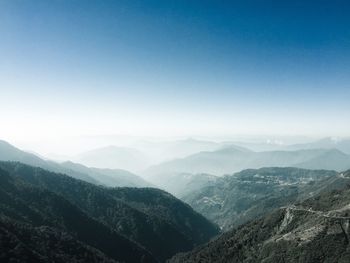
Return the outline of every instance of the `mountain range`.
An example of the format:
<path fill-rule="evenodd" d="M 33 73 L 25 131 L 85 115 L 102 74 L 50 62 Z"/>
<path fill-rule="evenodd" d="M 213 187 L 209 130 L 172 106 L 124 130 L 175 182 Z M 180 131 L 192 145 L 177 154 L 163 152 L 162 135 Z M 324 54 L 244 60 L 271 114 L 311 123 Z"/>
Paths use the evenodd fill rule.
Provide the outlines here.
<path fill-rule="evenodd" d="M 346 138 L 334 138 L 328 137 L 313 142 L 307 143 L 290 145 L 285 148 L 289 150 L 312 149 L 337 149 L 347 154 L 350 154 L 350 139 Z"/>
<path fill-rule="evenodd" d="M 234 146 L 230 146 L 214 151 L 200 152 L 187 157 L 166 162 L 150 167 L 143 173 L 149 177 L 160 176 L 169 174 L 184 173 L 191 173 L 195 174 L 202 173 L 207 173 L 219 176 L 226 174 L 231 174 L 246 169 L 268 167 L 295 167 L 311 169 L 325 169 L 341 171 L 350 168 L 350 156 L 336 149 L 315 149 L 291 151 L 278 151 L 256 152 L 240 147 Z"/>
<path fill-rule="evenodd" d="M 350 155 L 350 138 L 325 137 L 317 140 L 307 142 L 299 143 L 284 143 L 283 140 L 278 140 L 276 141 L 272 139 L 256 142 L 251 142 L 237 141 L 227 142 L 224 144 L 228 145 L 228 144 L 240 146 L 251 150 L 260 152 L 263 151 L 290 151 L 310 149 L 336 149 Z"/>
<path fill-rule="evenodd" d="M 70 161 L 60 163 L 48 160 L 35 154 L 23 151 L 5 142 L 0 140 L 0 242 L 1 246 L 0 261 L 25 262 L 162 262 L 270 262 L 278 261 L 295 262 L 347 262 L 349 255 L 347 248 L 350 239 L 349 228 L 350 217 L 349 196 L 350 172 L 339 172 L 350 168 L 350 155 L 330 147 L 299 149 L 296 145 L 287 150 L 255 152 L 241 146 L 192 141 L 175 144 L 169 143 L 168 149 L 186 149 L 185 144 L 193 145 L 181 154 L 208 147 L 206 151 L 197 152 L 188 156 L 154 165 L 143 172 L 146 180 L 133 173 L 122 169 L 90 167 Z M 107 152 L 113 152 L 117 148 L 110 147 Z M 101 149 L 89 156 L 98 155 Z M 157 189 L 152 186 L 159 187 L 169 192 Z"/>
<path fill-rule="evenodd" d="M 116 146 L 112 144 L 108 146 L 98 148 L 81 153 L 77 155 L 65 158 L 85 165 L 100 168 L 123 169 L 138 173 L 152 165 L 162 162 L 184 157 L 203 151 L 210 151 L 220 149 L 223 145 L 222 143 L 200 140 L 189 138 L 182 140 L 156 141 L 155 142 L 146 140 L 130 142 L 127 147 L 123 146 Z"/>
<path fill-rule="evenodd" d="M 179 198 L 181 198 L 191 193 L 214 184 L 219 177 L 209 174 L 201 173 L 202 174 L 180 173 L 175 173 L 173 174 L 168 174 L 167 173 L 165 177 L 164 174 L 152 176 L 148 176 L 147 180 L 155 185 L 160 188 L 174 195 Z"/>
<path fill-rule="evenodd" d="M 17 245 L 23 245 L 28 253 L 32 253 L 41 258 L 47 258 L 52 259 L 60 256 L 49 250 L 57 245 L 63 251 L 69 248 L 69 243 L 79 244 L 77 247 L 71 247 L 71 251 L 64 252 L 65 257 L 69 258 L 69 254 L 75 255 L 82 260 L 87 260 L 86 256 L 97 250 L 101 252 L 96 254 L 97 260 L 99 255 L 103 258 L 124 262 L 148 262 L 163 261 L 178 252 L 191 250 L 194 246 L 204 243 L 217 234 L 219 229 L 187 205 L 167 193 L 157 189 L 149 188 L 106 188 L 88 183 L 62 174 L 58 174 L 34 167 L 15 162 L 0 162 L 0 176 L 1 180 L 0 189 L 1 198 L 0 207 L 1 224 L 8 237 L 1 237 L 14 246 L 7 247 L 2 254 L 9 256 L 16 252 Z M 24 234 L 33 232 L 33 238 L 44 236 L 42 241 L 31 242 L 30 238 Z M 81 246 L 80 256 L 74 251 Z M 17 233 L 23 231 L 23 236 Z M 51 236 L 53 240 L 51 245 Z"/>
<path fill-rule="evenodd" d="M 329 182 L 337 177 L 338 173 L 333 171 L 323 170 L 309 170 L 297 168 L 272 168 L 251 169 L 245 170 L 232 175 L 219 178 L 210 185 L 193 192 L 181 199 L 188 203 L 197 211 L 219 225 L 222 229 L 227 230 L 263 215 L 277 208 L 317 194 L 322 189 L 324 185 L 334 185 Z"/>
<path fill-rule="evenodd" d="M 143 140 L 141 141 L 135 142 L 130 146 L 142 152 L 150 158 L 154 163 L 158 163 L 178 158 L 182 158 L 202 151 L 212 151 L 220 149 L 224 144 L 216 142 L 191 138 L 186 139 L 170 140 L 152 142 L 152 141 Z"/>
<path fill-rule="evenodd" d="M 220 263 L 233 262 L 243 262 L 247 263 L 260 262 L 346 262 L 350 262 L 349 243 L 350 231 L 349 227 L 350 215 L 350 189 L 349 185 L 350 171 L 339 174 L 337 177 L 332 177 L 331 185 L 337 184 L 341 189 L 329 191 L 323 191 L 313 197 L 300 202 L 281 207 L 270 213 L 258 219 L 249 222 L 233 229 L 223 234 L 218 238 L 187 253 L 178 254 L 167 262 L 174 263 L 203 263 L 216 262 Z M 324 186 L 329 187 L 329 183 Z"/>
<path fill-rule="evenodd" d="M 143 170 L 149 166 L 150 162 L 145 154 L 138 150 L 133 148 L 125 147 L 112 146 L 103 147 L 91 150 L 72 157 L 73 161 L 81 163 L 90 167 L 129 170 L 135 172 Z"/>
<path fill-rule="evenodd" d="M 34 154 L 23 151 L 4 141 L 0 141 L 0 161 L 16 161 L 33 166 L 39 167 L 54 172 L 66 174 L 74 178 L 98 185 L 102 185 L 114 187 L 119 186 L 142 187 L 147 187 L 152 185 L 144 180 L 138 176 L 125 170 L 119 169 L 107 169 L 89 168 L 80 164 L 68 162 L 59 163 L 41 158 Z"/>

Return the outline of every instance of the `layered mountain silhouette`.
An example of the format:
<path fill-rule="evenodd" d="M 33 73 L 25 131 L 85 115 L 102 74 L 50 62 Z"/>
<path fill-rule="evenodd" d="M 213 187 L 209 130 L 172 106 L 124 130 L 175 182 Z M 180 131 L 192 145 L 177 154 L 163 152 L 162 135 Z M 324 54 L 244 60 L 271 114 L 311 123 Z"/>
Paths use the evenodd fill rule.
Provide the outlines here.
<path fill-rule="evenodd" d="M 214 184 L 218 179 L 218 177 L 213 175 L 203 173 L 199 174 L 183 173 L 177 173 L 171 174 L 172 173 L 166 175 L 162 174 L 148 177 L 147 179 L 159 188 L 163 189 L 179 198 L 181 198 L 199 190 Z"/>
<path fill-rule="evenodd" d="M 224 144 L 205 140 L 200 140 L 192 138 L 188 138 L 186 139 L 176 140 L 158 141 L 154 142 L 145 140 L 136 142 L 131 146 L 144 153 L 152 160 L 157 163 L 177 158 L 181 158 L 203 151 L 212 151 L 220 149 Z"/>
<path fill-rule="evenodd" d="M 17 161 L 26 164 L 43 168 L 54 172 L 66 174 L 74 178 L 98 185 L 102 185 L 114 187 L 119 186 L 142 187 L 152 186 L 150 184 L 140 177 L 127 171 L 119 169 L 105 169 L 91 168 L 72 162 L 67 162 L 59 163 L 52 161 L 43 159 L 34 154 L 23 151 L 15 147 L 4 141 L 0 141 L 0 161 Z"/>
<path fill-rule="evenodd" d="M 350 156 L 336 149 L 314 149 L 283 151 L 255 152 L 242 147 L 226 146 L 214 151 L 201 152 L 151 167 L 146 172 L 149 183 L 135 174 L 122 169 L 93 168 L 72 162 L 58 163 L 44 159 L 34 154 L 22 151 L 5 142 L 0 141 L 0 179 L 0 240 L 1 246 L 0 261 L 11 262 L 162 262 L 274 262 L 307 262 L 312 261 L 347 262 L 349 254 L 347 248 L 350 236 L 348 231 L 350 219 L 349 194 L 350 172 L 338 172 L 349 168 Z M 180 197 L 181 201 L 165 191 L 150 187 L 156 185 Z M 213 240 L 221 232 L 219 226 L 225 233 Z M 217 147 L 216 143 L 207 147 Z M 262 166 L 279 166 L 266 168 Z M 255 168 L 240 170 L 246 167 Z"/>
<path fill-rule="evenodd" d="M 1 179 L 0 190 L 0 213 L 4 222 L 14 222 L 20 226 L 8 235 L 16 236 L 17 231 L 22 227 L 35 232 L 41 227 L 48 227 L 48 231 L 59 231 L 54 236 L 58 238 L 66 233 L 75 240 L 71 242 L 80 242 L 82 247 L 91 247 L 100 251 L 108 258 L 124 262 L 152 262 L 157 260 L 162 261 L 180 251 L 187 251 L 197 245 L 207 241 L 218 233 L 218 228 L 188 206 L 169 194 L 158 189 L 146 188 L 106 188 L 98 186 L 61 174 L 54 173 L 38 168 L 14 162 L 0 162 Z M 48 251 L 49 247 L 42 251 L 33 244 L 34 248 L 29 250 L 44 257 L 51 257 Z M 28 239 L 17 237 L 19 242 L 25 245 Z M 10 248 L 6 255 L 11 255 L 12 251 Z M 43 240 L 42 245 L 47 244 Z M 51 242 L 47 242 L 48 247 Z"/>
<path fill-rule="evenodd" d="M 319 139 L 314 141 L 301 143 L 289 143 L 287 144 L 283 142 L 283 139 L 280 140 L 268 139 L 264 141 L 252 142 L 236 141 L 224 143 L 228 144 L 240 146 L 251 150 L 260 152 L 263 151 L 294 151 L 299 150 L 322 149 L 336 149 L 350 155 L 350 139 L 348 138 L 326 137 L 325 138 Z"/>
<path fill-rule="evenodd" d="M 181 173 L 207 173 L 220 176 L 226 174 L 231 174 L 246 169 L 268 167 L 295 167 L 311 169 L 325 169 L 341 171 L 350 168 L 350 156 L 336 149 L 315 149 L 292 151 L 278 151 L 256 152 L 241 147 L 231 146 L 215 151 L 201 152 L 187 157 L 166 162 L 153 166 L 146 170 L 145 174 L 151 177 L 164 174 L 162 175 Z"/>
<path fill-rule="evenodd" d="M 90 167 L 104 168 L 129 170 L 135 172 L 142 170 L 148 167 L 150 163 L 147 156 L 138 150 L 133 148 L 126 147 L 110 146 L 99 148 L 85 152 L 73 157 L 74 161 L 81 163 Z"/>
<path fill-rule="evenodd" d="M 343 138 L 343 139 L 327 137 L 313 142 L 301 144 L 296 144 L 285 147 L 285 148 L 290 150 L 311 149 L 337 149 L 347 154 L 350 154 L 350 139 Z"/>
<path fill-rule="evenodd" d="M 68 162 L 59 163 L 62 167 L 85 174 L 97 180 L 106 186 L 113 187 L 148 187 L 152 186 L 151 184 L 139 176 L 130 172 L 126 170 L 120 169 L 108 169 L 88 167 L 80 164 L 67 161 Z"/>

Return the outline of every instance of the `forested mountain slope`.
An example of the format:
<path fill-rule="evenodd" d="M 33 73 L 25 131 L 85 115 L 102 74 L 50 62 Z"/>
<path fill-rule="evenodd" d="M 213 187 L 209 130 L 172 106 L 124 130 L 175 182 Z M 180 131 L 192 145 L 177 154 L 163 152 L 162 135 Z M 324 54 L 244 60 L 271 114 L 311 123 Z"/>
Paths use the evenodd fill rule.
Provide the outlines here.
<path fill-rule="evenodd" d="M 70 232 L 76 232 L 80 229 L 83 237 L 90 238 L 88 229 L 95 229 L 101 233 L 115 233 L 114 235 L 122 235 L 146 248 L 157 260 L 163 260 L 180 251 L 186 251 L 191 249 L 196 245 L 207 241 L 218 233 L 218 228 L 179 200 L 164 192 L 155 189 L 117 188 L 113 189 L 96 186 L 67 176 L 50 172 L 18 163 L 6 163 L 0 163 L 3 173 L 8 173 L 7 177 L 18 185 L 23 185 L 30 190 L 29 192 L 14 188 L 10 182 L 9 189 L 14 190 L 12 199 L 21 198 L 23 211 L 32 211 L 27 207 L 34 205 L 39 207 L 35 210 L 41 211 L 43 219 L 39 218 L 38 225 L 46 225 L 52 222 L 58 222 L 59 226 L 67 224 L 61 222 L 63 216 L 72 217 L 74 213 L 70 210 L 77 210 L 75 217 L 77 221 L 70 229 L 62 228 Z M 31 212 L 24 217 L 20 216 L 22 210 L 14 204 L 3 206 L 7 216 L 11 216 L 10 211 L 14 211 L 19 220 L 23 220 L 32 215 L 36 219 L 36 214 Z M 108 240 L 107 236 L 101 241 L 106 242 L 106 247 L 114 252 L 118 250 L 108 247 L 116 242 Z M 133 198 L 139 194 L 138 189 L 144 197 L 139 204 Z M 95 221 L 105 230 L 101 230 L 96 226 L 88 225 Z M 78 224 L 84 220 L 78 219 L 81 214 L 89 224 Z M 55 206 L 69 207 L 67 213 Z M 52 199 L 56 202 L 42 203 L 47 199 Z M 8 206 L 11 210 L 6 210 Z"/>
<path fill-rule="evenodd" d="M 84 180 L 84 181 L 98 185 L 102 185 L 114 187 L 117 186 L 144 187 L 150 186 L 150 184 L 138 176 L 127 171 L 119 169 L 107 169 L 89 168 L 80 164 L 69 162 L 59 163 L 52 161 L 43 159 L 35 155 L 21 150 L 4 141 L 0 141 L 0 161 L 16 161 L 33 166 L 42 168 L 54 172 L 63 173 L 77 179 Z"/>
<path fill-rule="evenodd" d="M 199 190 L 182 198 L 196 210 L 218 224 L 224 229 L 239 225 L 284 205 L 289 204 L 301 199 L 310 197 L 328 185 L 332 188 L 331 179 L 336 177 L 337 172 L 324 170 L 310 170 L 295 168 L 275 168 L 271 168 L 251 169 L 245 170 L 235 174 L 217 179 L 215 183 Z"/>
<path fill-rule="evenodd" d="M 350 262 L 349 242 L 350 232 L 349 226 L 350 218 L 350 188 L 349 183 L 342 186 L 346 189 L 322 192 L 318 195 L 307 200 L 283 207 L 261 218 L 245 224 L 222 235 L 215 240 L 197 248 L 188 253 L 176 255 L 168 262 L 175 263 L 216 262 L 220 263 L 233 262 L 300 262 Z M 341 174 L 341 180 L 350 180 L 350 172 Z"/>
<path fill-rule="evenodd" d="M 67 247 L 70 242 L 76 244 L 84 243 L 76 247 L 71 247 L 71 252 L 61 256 L 68 257 L 79 252 L 79 246 L 86 248 L 87 245 L 99 250 L 104 253 L 106 257 L 121 261 L 138 262 L 144 258 L 146 260 L 155 261 L 151 254 L 135 243 L 129 240 L 101 222 L 91 217 L 61 196 L 54 193 L 44 188 L 21 179 L 21 175 L 24 177 L 35 171 L 41 172 L 34 168 L 20 164 L 6 163 L 0 163 L 0 212 L 2 220 L 2 232 L 7 234 L 13 240 L 18 239 L 15 244 L 22 244 L 35 254 L 44 254 L 41 256 L 50 258 L 50 246 L 60 242 L 63 248 Z M 45 235 L 44 231 L 51 233 L 45 239 L 50 242 L 35 243 L 29 239 L 29 237 Z M 1 247 L 2 253 L 11 253 L 11 247 Z M 80 260 L 86 259 L 82 254 Z M 68 238 L 65 237 L 65 233 L 69 233 Z M 55 240 L 52 244 L 50 240 Z M 28 236 L 23 235 L 27 232 Z"/>

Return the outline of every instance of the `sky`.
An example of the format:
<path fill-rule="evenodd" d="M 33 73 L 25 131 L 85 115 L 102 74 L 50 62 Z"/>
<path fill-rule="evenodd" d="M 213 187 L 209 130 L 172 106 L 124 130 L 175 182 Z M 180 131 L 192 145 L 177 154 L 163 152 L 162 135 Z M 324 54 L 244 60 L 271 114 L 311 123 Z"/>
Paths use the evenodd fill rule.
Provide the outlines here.
<path fill-rule="evenodd" d="M 60 136 L 74 136 L 112 134 L 142 136 L 217 136 L 242 134 L 253 135 L 267 135 L 350 136 L 350 1 L 249 1 L 193 1 L 189 0 L 167 1 L 124 1 L 54 0 L 50 1 L 0 0 L 0 138 L 12 141 L 37 140 Z"/>

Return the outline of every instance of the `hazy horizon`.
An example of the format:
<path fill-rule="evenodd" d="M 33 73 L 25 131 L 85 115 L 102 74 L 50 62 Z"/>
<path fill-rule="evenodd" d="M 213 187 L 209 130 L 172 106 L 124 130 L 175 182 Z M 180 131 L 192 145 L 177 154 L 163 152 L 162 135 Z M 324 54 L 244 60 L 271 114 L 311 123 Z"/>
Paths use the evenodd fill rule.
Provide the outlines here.
<path fill-rule="evenodd" d="M 169 144 L 184 143 L 185 147 L 191 144 L 191 140 L 195 143 L 217 143 L 218 145 L 227 146 L 232 145 L 241 146 L 255 151 L 254 145 L 270 146 L 271 150 L 287 150 L 284 147 L 302 144 L 313 143 L 325 139 L 329 139 L 336 144 L 350 139 L 350 137 L 333 137 L 329 136 L 325 137 L 297 136 L 261 135 L 202 136 L 195 135 L 189 136 L 167 136 L 169 137 L 145 136 L 115 135 L 109 135 L 71 136 L 37 139 L 32 140 L 27 138 L 19 139 L 14 139 L 0 138 L 1 139 L 21 149 L 38 155 L 41 157 L 59 161 L 70 160 L 74 160 L 74 157 L 78 156 L 87 152 L 114 146 L 121 149 L 134 149 L 139 151 L 144 154 L 154 151 L 153 147 L 163 147 Z M 160 162 L 163 159 L 161 158 L 154 163 Z"/>
<path fill-rule="evenodd" d="M 299 2 L 281 2 L 270 5 L 257 1 L 240 2 L 178 1 L 168 3 L 160 1 L 111 1 L 96 2 L 68 1 L 15 1 L 0 2 L 0 32 L 3 37 L 0 43 L 0 101 L 1 121 L 0 138 L 14 142 L 42 140 L 58 137 L 109 134 L 123 134 L 135 136 L 168 137 L 188 137 L 197 136 L 210 137 L 268 135 L 317 137 L 336 136 L 349 136 L 350 129 L 348 100 L 350 96 L 350 77 L 349 6 L 346 2 L 338 4 L 331 2 L 320 5 L 317 1 Z"/>

